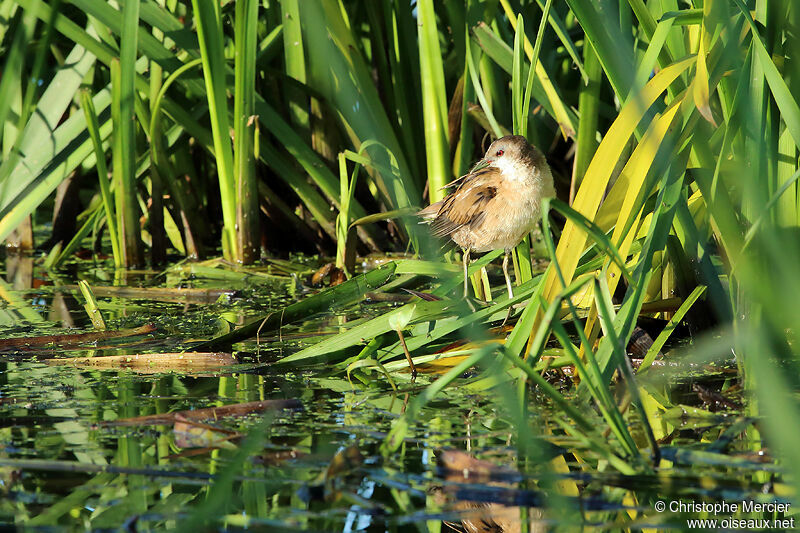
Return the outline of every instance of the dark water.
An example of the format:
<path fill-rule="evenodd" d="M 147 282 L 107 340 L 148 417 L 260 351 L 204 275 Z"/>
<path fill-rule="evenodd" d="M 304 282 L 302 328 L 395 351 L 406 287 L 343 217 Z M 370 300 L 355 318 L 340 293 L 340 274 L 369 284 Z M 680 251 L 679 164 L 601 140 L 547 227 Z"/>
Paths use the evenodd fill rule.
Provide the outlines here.
<path fill-rule="evenodd" d="M 59 288 L 85 278 L 93 287 L 116 285 L 237 290 L 213 303 L 196 303 L 165 298 L 97 296 L 110 331 L 155 324 L 155 332 L 70 346 L 5 349 L 0 358 L 0 521 L 7 526 L 91 530 L 127 528 L 140 531 L 229 529 L 339 531 L 448 531 L 451 523 L 470 531 L 505 531 L 586 530 L 688 529 L 687 518 L 719 519 L 718 529 L 727 529 L 723 519 L 772 519 L 788 517 L 792 512 L 742 511 L 742 502 L 783 502 L 789 495 L 779 470 L 750 438 L 754 426 L 731 407 L 712 414 L 688 383 L 674 382 L 673 397 L 686 408 L 664 414 L 661 441 L 666 461 L 637 475 L 619 475 L 588 443 L 565 433 L 566 418 L 535 389 L 528 392 L 531 427 L 526 460 L 520 460 L 518 434 L 502 395 L 470 386 L 469 376 L 447 388 L 424 408 L 399 450 L 384 457 L 380 450 L 388 432 L 410 403 L 437 376 L 423 373 L 414 380 L 407 372 L 394 375 L 397 392 L 377 370 L 351 382 L 343 369 L 324 364 L 308 369 L 275 368 L 270 363 L 346 326 L 386 311 L 391 303 L 365 304 L 282 328 L 280 334 L 236 345 L 237 364 L 214 368 L 83 368 L 67 361 L 55 366 L 51 359 L 180 351 L 307 295 L 307 266 L 299 260 L 243 275 L 183 267 L 164 273 L 146 272 L 115 278 L 102 268 L 82 265 L 57 276 L 40 271 L 28 262 L 7 262 L 0 319 L 5 338 L 93 331 L 78 291 Z M 211 421 L 117 424 L 112 422 L 143 416 L 263 401 L 293 400 L 282 408 L 253 408 Z M 570 398 L 571 388 L 554 373 L 553 382 Z M 729 508 L 698 510 L 694 505 L 715 503 Z M 717 441 L 721 453 L 699 455 Z"/>

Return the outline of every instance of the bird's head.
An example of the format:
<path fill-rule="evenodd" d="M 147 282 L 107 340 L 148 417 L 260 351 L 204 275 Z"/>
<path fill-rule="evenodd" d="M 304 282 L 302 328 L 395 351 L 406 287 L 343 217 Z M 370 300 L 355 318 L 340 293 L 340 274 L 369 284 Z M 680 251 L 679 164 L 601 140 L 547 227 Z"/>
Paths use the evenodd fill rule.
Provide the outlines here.
<path fill-rule="evenodd" d="M 488 149 L 483 159 L 476 165 L 481 168 L 489 165 L 496 166 L 503 166 L 503 162 L 508 162 L 524 160 L 533 156 L 533 148 L 523 136 L 515 135 L 510 135 L 498 139 L 493 142 Z"/>

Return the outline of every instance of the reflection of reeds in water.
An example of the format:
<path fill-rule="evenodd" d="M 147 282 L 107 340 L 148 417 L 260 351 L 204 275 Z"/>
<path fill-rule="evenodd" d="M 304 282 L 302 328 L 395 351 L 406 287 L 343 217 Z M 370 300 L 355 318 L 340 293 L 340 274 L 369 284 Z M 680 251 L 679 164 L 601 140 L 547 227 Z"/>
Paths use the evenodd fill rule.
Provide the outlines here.
<path fill-rule="evenodd" d="M 453 450 L 442 450 L 437 455 L 438 463 L 445 483 L 436 495 L 440 503 L 459 515 L 460 521 L 448 521 L 444 523 L 455 531 L 462 530 L 468 533 L 518 533 L 522 531 L 523 512 L 527 510 L 528 531 L 532 533 L 543 532 L 547 530 L 543 517 L 543 512 L 540 508 L 527 506 L 527 509 L 511 503 L 519 500 L 520 492 L 515 490 L 514 483 L 521 478 L 515 470 L 496 465 L 488 461 L 476 459 L 465 453 Z M 476 501 L 476 496 L 480 496 L 481 490 L 474 488 L 475 483 L 485 485 L 484 501 Z M 468 489 L 460 484 L 469 483 L 474 486 Z M 504 500 L 509 504 L 501 503 L 495 500 Z M 496 501 L 485 501 L 490 498 Z"/>

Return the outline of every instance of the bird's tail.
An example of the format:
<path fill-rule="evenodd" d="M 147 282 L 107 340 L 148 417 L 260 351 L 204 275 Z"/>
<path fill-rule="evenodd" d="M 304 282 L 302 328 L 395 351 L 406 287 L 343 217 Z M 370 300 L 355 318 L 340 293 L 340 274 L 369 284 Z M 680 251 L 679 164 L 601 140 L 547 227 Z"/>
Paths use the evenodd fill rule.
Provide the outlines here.
<path fill-rule="evenodd" d="M 441 207 L 442 201 L 434 203 L 423 209 L 417 212 L 417 216 L 418 216 L 422 219 L 419 223 L 425 223 L 429 224 L 435 219 Z"/>

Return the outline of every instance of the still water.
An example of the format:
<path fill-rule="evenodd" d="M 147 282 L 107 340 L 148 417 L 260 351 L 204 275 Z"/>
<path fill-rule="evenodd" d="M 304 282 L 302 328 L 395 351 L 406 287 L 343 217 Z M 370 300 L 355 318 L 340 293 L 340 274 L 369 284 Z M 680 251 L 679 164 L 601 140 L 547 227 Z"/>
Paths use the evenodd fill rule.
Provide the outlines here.
<path fill-rule="evenodd" d="M 661 462 L 634 475 L 621 475 L 591 444 L 564 431 L 570 422 L 535 389 L 527 389 L 528 431 L 519 431 L 506 394 L 474 386 L 478 371 L 469 371 L 425 405 L 397 451 L 381 453 L 386 435 L 411 403 L 439 374 L 424 366 L 416 377 L 397 371 L 390 381 L 377 367 L 350 374 L 342 366 L 274 367 L 273 361 L 398 305 L 390 301 L 363 302 L 341 311 L 320 314 L 234 347 L 234 352 L 180 356 L 201 342 L 319 291 L 307 281 L 315 263 L 304 257 L 242 272 L 216 264 L 176 266 L 164 272 L 137 272 L 115 277 L 100 265 L 75 265 L 57 275 L 38 270 L 29 257 L 6 260 L 0 315 L 4 338 L 34 339 L 30 344 L 6 344 L 0 355 L 0 518 L 5 526 L 51 530 L 201 530 L 324 531 L 505 531 L 687 529 L 687 518 L 774 520 L 792 516 L 791 509 L 687 508 L 679 503 L 788 502 L 781 469 L 749 440 L 746 431 L 754 426 L 733 406 L 708 407 L 690 379 L 670 383 L 670 405 L 661 410 Z M 95 332 L 76 282 L 85 279 L 93 289 L 109 332 L 124 332 L 122 336 L 75 337 Z M 566 375 L 552 369 L 547 376 L 567 397 L 579 402 Z M 652 460 L 644 437 L 637 434 L 644 462 Z M 723 368 L 714 379 L 726 379 Z"/>

